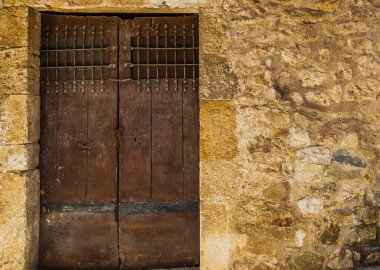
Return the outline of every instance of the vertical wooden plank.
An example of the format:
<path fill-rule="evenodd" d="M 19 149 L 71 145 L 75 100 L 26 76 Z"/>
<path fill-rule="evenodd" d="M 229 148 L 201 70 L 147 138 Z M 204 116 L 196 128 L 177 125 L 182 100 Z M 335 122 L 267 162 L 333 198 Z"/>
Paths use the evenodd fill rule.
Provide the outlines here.
<path fill-rule="evenodd" d="M 121 81 L 119 89 L 119 128 L 120 132 L 119 169 L 119 183 L 120 191 L 119 198 L 120 202 L 149 201 L 151 197 L 151 92 L 146 91 L 146 81 L 130 81 Z M 124 64 L 131 63 L 131 55 L 132 53 L 130 49 L 132 37 L 137 37 L 138 25 L 141 27 L 146 23 L 150 23 L 150 18 L 144 18 L 136 23 L 133 19 L 120 24 L 120 63 L 119 74 L 120 78 L 126 80 L 131 79 L 131 68 Z M 141 83 L 139 88 L 137 83 Z"/>
<path fill-rule="evenodd" d="M 120 183 L 120 202 L 149 201 L 151 196 L 151 93 L 145 90 L 137 91 L 137 81 L 120 82 L 119 97 L 119 117 L 120 141 L 120 146 L 119 167 L 120 175 L 119 179 Z M 145 85 L 143 82 L 142 89 L 145 89 Z"/>
<path fill-rule="evenodd" d="M 85 200 L 86 182 L 86 169 L 87 163 L 86 152 L 81 150 L 81 145 L 86 145 L 87 123 L 87 105 L 86 94 L 81 92 L 74 92 L 72 85 L 66 78 L 69 73 L 64 70 L 61 74 L 61 80 L 58 84 L 59 88 L 58 93 L 58 116 L 57 153 L 57 177 L 56 181 L 57 191 L 54 202 L 79 202 Z M 74 36 L 72 32 L 73 26 L 79 24 L 83 23 L 83 17 L 67 16 L 60 16 L 60 48 L 66 48 L 66 44 L 73 44 Z M 65 25 L 70 31 L 66 42 L 64 37 Z M 70 54 L 61 53 L 67 60 Z M 59 62 L 60 66 L 64 66 L 64 63 Z"/>
<path fill-rule="evenodd" d="M 122 79 L 127 79 L 131 78 L 131 68 L 126 65 L 131 62 L 131 37 L 135 35 L 135 32 L 133 32 L 132 24 L 133 20 L 121 20 L 119 26 L 119 78 Z"/>
<path fill-rule="evenodd" d="M 58 188 L 55 201 L 64 202 L 79 202 L 85 200 L 86 184 L 87 153 L 83 147 L 86 145 L 87 121 L 87 101 L 86 94 L 81 92 L 77 93 L 73 93 L 70 88 L 65 94 L 61 83 L 59 91 L 58 112 L 59 122 L 59 126 L 57 138 L 57 177 L 56 184 Z"/>
<path fill-rule="evenodd" d="M 87 181 L 86 201 L 116 201 L 117 167 L 116 135 L 117 117 L 117 82 L 109 81 L 104 82 L 105 89 L 101 93 L 100 81 L 95 81 L 95 92 L 88 92 L 88 141 L 87 143 L 90 148 L 88 152 Z"/>
<path fill-rule="evenodd" d="M 87 92 L 88 105 L 88 124 L 87 144 L 89 147 L 87 154 L 87 177 L 86 200 L 91 201 L 116 201 L 117 167 L 116 135 L 117 123 L 117 105 L 118 85 L 117 81 L 107 80 L 105 70 L 102 71 L 98 69 L 96 76 L 100 76 L 94 81 L 94 85 L 90 87 Z M 111 17 L 88 17 L 88 26 L 96 25 L 97 30 L 95 35 L 94 44 L 95 48 L 117 47 L 117 32 L 113 29 L 118 26 L 118 22 L 117 18 Z M 105 54 L 97 50 L 95 57 L 96 58 L 95 65 L 105 65 L 109 62 L 104 58 Z"/>
<path fill-rule="evenodd" d="M 152 91 L 152 201 L 169 201 L 182 200 L 183 196 L 183 177 L 182 142 L 182 85 L 178 79 L 178 90 L 174 92 L 174 79 L 169 79 L 169 91 L 165 90 L 164 82 L 161 83 L 159 91 Z"/>
<path fill-rule="evenodd" d="M 193 91 L 193 79 L 188 79 L 188 90 L 183 93 L 183 149 L 184 171 L 184 200 L 199 200 L 199 94 L 198 79 L 195 79 L 195 85 Z"/>
<path fill-rule="evenodd" d="M 41 175 L 41 201 L 43 202 L 53 200 L 57 192 L 59 187 L 56 183 L 56 175 L 57 163 L 56 156 L 57 140 L 56 142 L 57 134 L 57 94 L 56 94 L 52 84 L 47 85 L 44 81 L 41 85 L 41 124 L 40 155 L 40 169 L 43 173 Z"/>
<path fill-rule="evenodd" d="M 44 202 L 53 199 L 56 192 L 57 185 L 55 185 L 56 181 L 56 167 L 57 125 L 57 94 L 55 93 L 54 84 L 48 80 L 54 79 L 49 77 L 49 71 L 47 70 L 41 69 L 41 79 L 42 79 L 40 92 L 41 98 L 41 125 L 40 148 L 40 170 L 44 173 L 41 173 L 41 201 Z M 41 46 L 42 50 L 47 50 L 52 46 L 53 34 L 52 30 L 58 23 L 58 19 L 54 16 L 48 15 L 42 17 L 41 42 Z M 47 51 L 41 53 L 41 66 L 49 66 L 49 56 Z"/>

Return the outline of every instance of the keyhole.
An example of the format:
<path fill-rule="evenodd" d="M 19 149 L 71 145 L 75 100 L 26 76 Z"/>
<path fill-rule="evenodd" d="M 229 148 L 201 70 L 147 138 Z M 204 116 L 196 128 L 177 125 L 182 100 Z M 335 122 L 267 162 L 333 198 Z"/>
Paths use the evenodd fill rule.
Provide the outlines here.
<path fill-rule="evenodd" d="M 135 142 L 137 142 L 137 138 L 135 136 L 134 141 Z"/>

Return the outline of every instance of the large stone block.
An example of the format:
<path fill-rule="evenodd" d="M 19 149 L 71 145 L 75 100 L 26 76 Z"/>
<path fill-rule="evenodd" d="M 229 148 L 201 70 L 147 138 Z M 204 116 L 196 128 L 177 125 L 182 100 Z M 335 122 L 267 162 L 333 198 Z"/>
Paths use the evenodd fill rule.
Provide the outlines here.
<path fill-rule="evenodd" d="M 10 145 L 0 146 L 0 171 L 24 171 L 36 168 L 39 162 L 39 146 L 36 142 L 31 144 L 23 145 Z"/>
<path fill-rule="evenodd" d="M 221 159 L 229 160 L 235 157 L 237 153 L 237 139 L 234 133 L 236 126 L 236 117 L 235 104 L 233 100 L 209 100 L 205 101 L 201 101 L 200 108 L 200 129 L 201 133 L 200 138 L 200 155 L 202 160 Z"/>
<path fill-rule="evenodd" d="M 29 6 L 38 7 L 43 6 L 44 2 L 43 0 L 3 0 L 3 5 L 6 7 L 24 6 Z"/>
<path fill-rule="evenodd" d="M 230 247 L 230 241 L 228 231 L 228 211 L 226 203 L 201 203 L 201 261 L 202 269 L 209 270 L 223 270 L 228 268 Z"/>
<path fill-rule="evenodd" d="M 8 49 L 0 50 L 0 62 L 2 63 L 0 66 L 0 94 L 38 94 L 39 90 L 39 60 L 38 55 L 32 53 L 30 49 L 25 47 L 21 48 Z"/>
<path fill-rule="evenodd" d="M 39 211 L 39 170 L 33 170 L 22 173 L 0 173 L 0 269 L 7 270 L 36 269 L 38 250 Z"/>
<path fill-rule="evenodd" d="M 227 201 L 235 199 L 237 195 L 241 189 L 241 176 L 239 172 L 238 164 L 232 160 L 205 160 L 201 162 L 200 179 L 200 194 L 201 200 L 208 201 Z"/>
<path fill-rule="evenodd" d="M 21 144 L 37 142 L 39 138 L 40 99 L 38 96 L 24 95 L 4 95 L 0 97 L 0 144 L 6 145 L 9 144 Z"/>
<path fill-rule="evenodd" d="M 22 7 L 13 7 L 0 9 L 0 47 L 6 48 L 15 47 L 29 47 L 35 50 L 39 49 L 40 39 L 40 18 L 38 12 L 31 8 L 20 6 Z"/>
<path fill-rule="evenodd" d="M 214 55 L 204 55 L 199 58 L 201 63 L 200 67 L 201 81 L 201 96 L 207 99 L 229 99 L 233 98 L 237 90 L 238 81 L 236 76 L 229 65 L 227 59 L 216 54 Z"/>

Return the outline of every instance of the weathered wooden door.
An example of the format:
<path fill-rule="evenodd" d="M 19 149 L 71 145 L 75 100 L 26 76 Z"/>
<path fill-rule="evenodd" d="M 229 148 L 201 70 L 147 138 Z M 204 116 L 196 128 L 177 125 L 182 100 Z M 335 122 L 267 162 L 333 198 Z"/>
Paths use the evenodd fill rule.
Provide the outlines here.
<path fill-rule="evenodd" d="M 41 77 L 41 152 L 40 156 L 41 182 L 41 204 L 40 265 L 42 269 L 148 269 L 195 266 L 199 265 L 199 167 L 198 36 L 197 16 L 161 17 L 143 17 L 125 20 L 116 17 L 49 15 L 43 14 L 42 19 Z"/>

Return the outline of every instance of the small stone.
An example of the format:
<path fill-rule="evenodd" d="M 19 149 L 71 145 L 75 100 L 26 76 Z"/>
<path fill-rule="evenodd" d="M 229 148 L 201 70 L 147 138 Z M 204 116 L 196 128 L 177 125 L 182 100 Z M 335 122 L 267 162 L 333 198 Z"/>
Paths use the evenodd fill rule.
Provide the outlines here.
<path fill-rule="evenodd" d="M 366 256 L 365 263 L 370 264 L 380 263 L 380 251 L 376 251 L 374 252 L 373 252 Z"/>
<path fill-rule="evenodd" d="M 339 34 L 346 34 L 359 33 L 364 32 L 362 33 L 368 32 L 369 29 L 367 25 L 363 22 L 349 22 L 345 23 L 342 23 L 337 25 L 336 28 L 336 32 Z"/>
<path fill-rule="evenodd" d="M 267 188 L 263 191 L 264 196 L 268 199 L 276 201 L 285 201 L 288 199 L 290 191 L 290 184 L 287 182 L 280 182 L 282 183 L 277 183 L 273 184 Z"/>
<path fill-rule="evenodd" d="M 294 174 L 294 178 L 298 181 L 303 182 L 318 182 L 320 181 L 323 174 L 323 167 L 322 165 L 307 163 L 300 161 L 296 161 Z"/>
<path fill-rule="evenodd" d="M 334 210 L 334 214 L 335 213 L 342 216 L 351 216 L 353 213 L 353 209 L 349 208 L 341 208 L 343 209 L 338 209 Z"/>
<path fill-rule="evenodd" d="M 358 243 L 373 240 L 377 239 L 376 238 L 376 228 L 373 224 L 372 226 L 360 227 L 355 227 L 345 236 L 344 241 L 349 244 Z"/>
<path fill-rule="evenodd" d="M 321 85 L 325 81 L 326 77 L 326 75 L 325 73 L 314 69 L 309 69 L 311 70 L 301 70 L 299 73 L 299 79 L 301 80 L 302 84 L 302 86 L 307 87 L 313 87 Z"/>
<path fill-rule="evenodd" d="M 319 52 L 319 59 L 324 62 L 326 62 L 330 60 L 330 53 L 328 49 L 320 49 Z"/>
<path fill-rule="evenodd" d="M 336 250 L 328 259 L 327 264 L 328 268 L 334 270 L 353 270 L 354 265 L 353 262 L 353 256 L 352 252 L 348 249 L 342 249 Z"/>
<path fill-rule="evenodd" d="M 286 217 L 284 218 L 277 218 L 272 221 L 271 224 L 274 225 L 278 227 L 291 227 L 291 226 L 293 223 L 293 219 L 290 217 Z"/>
<path fill-rule="evenodd" d="M 353 170 L 345 169 L 335 166 L 325 166 L 323 175 L 325 176 L 323 177 L 328 177 L 333 178 L 339 180 L 352 179 L 356 179 L 361 177 L 361 171 L 359 170 Z"/>
<path fill-rule="evenodd" d="M 327 245 L 336 244 L 340 234 L 340 228 L 338 224 L 330 222 L 328 222 L 321 236 L 321 242 L 324 244 L 329 244 Z"/>
<path fill-rule="evenodd" d="M 294 147 L 299 148 L 308 146 L 311 143 L 308 132 L 301 131 L 297 131 L 294 129 L 290 129 L 289 136 L 288 135 L 289 143 L 292 147 Z"/>
<path fill-rule="evenodd" d="M 347 150 L 343 149 L 339 149 L 333 153 L 332 160 L 330 161 L 343 164 L 347 164 L 352 166 L 357 167 L 363 168 L 366 167 L 366 163 L 359 158 L 360 157 L 352 156 Z"/>
<path fill-rule="evenodd" d="M 341 75 L 344 79 L 349 80 L 353 79 L 352 78 L 352 70 L 351 66 L 348 63 L 340 62 L 338 64 L 338 75 Z"/>
<path fill-rule="evenodd" d="M 380 71 L 380 64 L 376 62 L 376 61 L 373 56 L 364 55 L 364 56 L 359 57 L 357 60 L 358 68 L 363 76 L 376 76 Z"/>
<path fill-rule="evenodd" d="M 329 95 L 330 99 L 336 103 L 340 103 L 342 98 L 342 89 L 340 85 L 336 85 L 334 86 L 328 90 L 327 94 Z"/>
<path fill-rule="evenodd" d="M 306 129 L 308 128 L 310 124 L 310 120 L 301 114 L 297 112 L 293 114 L 294 122 L 295 126 L 302 129 Z"/>
<path fill-rule="evenodd" d="M 294 103 L 298 106 L 302 105 L 304 101 L 303 102 L 303 98 L 300 93 L 295 92 L 291 92 L 289 96 L 291 100 L 293 100 Z"/>
<path fill-rule="evenodd" d="M 367 208 L 356 210 L 355 213 L 355 217 L 358 223 L 359 222 L 365 224 L 373 224 L 377 222 L 378 218 L 378 216 L 377 209 L 373 207 L 365 207 Z"/>
<path fill-rule="evenodd" d="M 293 263 L 297 270 L 321 270 L 323 265 L 324 257 L 321 256 L 314 253 L 312 253 L 306 252 L 295 258 L 294 257 Z"/>
<path fill-rule="evenodd" d="M 318 198 L 304 198 L 306 199 L 299 200 L 297 203 L 299 209 L 301 213 L 306 214 L 317 214 L 322 210 L 323 206 L 321 200 Z"/>
<path fill-rule="evenodd" d="M 326 107 L 331 105 L 331 101 L 329 97 L 326 94 L 322 93 L 311 92 L 307 92 L 305 95 L 307 101 L 313 104 Z"/>
<path fill-rule="evenodd" d="M 295 234 L 296 246 L 298 247 L 302 247 L 304 243 L 304 239 L 306 235 L 306 232 L 303 230 L 297 230 Z"/>
<path fill-rule="evenodd" d="M 341 146 L 345 148 L 358 148 L 359 138 L 357 133 L 349 133 L 343 138 L 341 142 Z"/>
<path fill-rule="evenodd" d="M 296 153 L 297 158 L 305 162 L 313 163 L 318 164 L 326 164 L 330 163 L 330 151 L 328 148 L 321 146 L 312 146 L 314 147 L 310 147 L 297 150 Z"/>

